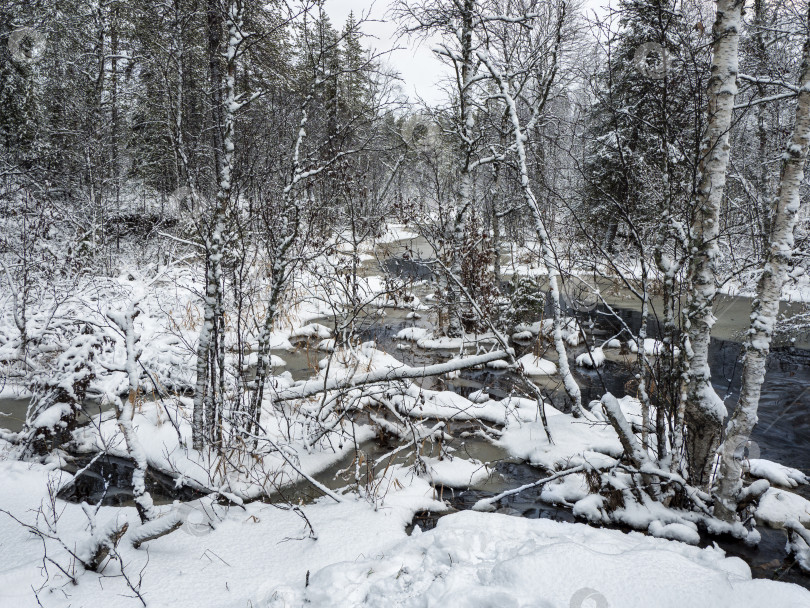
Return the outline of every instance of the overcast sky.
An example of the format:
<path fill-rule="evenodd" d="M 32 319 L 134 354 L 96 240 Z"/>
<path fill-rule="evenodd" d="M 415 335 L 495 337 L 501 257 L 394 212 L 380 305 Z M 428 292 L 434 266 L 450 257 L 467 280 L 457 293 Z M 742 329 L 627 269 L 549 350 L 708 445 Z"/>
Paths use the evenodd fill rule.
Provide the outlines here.
<path fill-rule="evenodd" d="M 336 29 L 342 28 L 350 11 L 354 11 L 357 20 L 361 14 L 369 17 L 370 21 L 364 24 L 363 31 L 370 37 L 366 39 L 366 44 L 372 46 L 379 51 L 394 49 L 388 56 L 388 61 L 400 74 L 403 80 L 403 89 L 414 102 L 420 97 L 430 103 L 437 102 L 443 98 L 442 90 L 436 85 L 442 78 L 447 76 L 447 70 L 431 51 L 429 43 L 405 39 L 396 40 L 396 24 L 387 15 L 392 0 L 377 0 L 372 4 L 372 0 L 326 0 L 325 9 Z M 608 0 L 585 0 L 584 5 L 590 9 L 608 4 Z"/>
<path fill-rule="evenodd" d="M 388 8 L 392 0 L 376 0 L 373 5 L 369 0 L 326 0 L 325 9 L 336 29 L 342 28 L 350 11 L 354 11 L 355 17 L 359 19 L 361 14 L 369 17 L 370 21 L 364 24 L 363 31 L 369 36 L 365 43 L 380 51 L 389 50 L 399 46 L 404 48 L 392 51 L 388 56 L 387 62 L 399 72 L 403 80 L 403 89 L 413 101 L 420 96 L 430 103 L 441 99 L 441 92 L 435 87 L 444 72 L 442 64 L 435 57 L 427 44 L 418 45 L 405 39 L 396 41 L 397 24 L 387 17 Z"/>

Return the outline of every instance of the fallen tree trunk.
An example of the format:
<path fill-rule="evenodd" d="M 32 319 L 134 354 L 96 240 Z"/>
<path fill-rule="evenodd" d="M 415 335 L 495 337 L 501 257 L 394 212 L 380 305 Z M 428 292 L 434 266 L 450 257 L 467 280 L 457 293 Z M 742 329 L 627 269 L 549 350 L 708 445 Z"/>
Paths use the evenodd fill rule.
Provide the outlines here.
<path fill-rule="evenodd" d="M 386 368 L 352 376 L 347 378 L 335 378 L 323 380 L 311 380 L 299 385 L 277 392 L 274 401 L 287 401 L 306 398 L 328 391 L 349 389 L 371 384 L 401 380 L 422 378 L 470 368 L 507 357 L 508 353 L 504 349 L 488 353 L 460 359 L 455 359 L 444 363 L 421 367 L 413 367 L 405 365 L 394 369 Z"/>

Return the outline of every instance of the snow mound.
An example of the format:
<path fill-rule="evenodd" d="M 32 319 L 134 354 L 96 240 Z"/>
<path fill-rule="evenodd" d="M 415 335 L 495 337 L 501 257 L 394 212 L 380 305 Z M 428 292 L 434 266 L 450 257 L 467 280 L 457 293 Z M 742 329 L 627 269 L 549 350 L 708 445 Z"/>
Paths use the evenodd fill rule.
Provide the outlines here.
<path fill-rule="evenodd" d="M 395 339 L 400 340 L 418 341 L 427 336 L 429 329 L 418 327 L 408 327 L 401 330 L 396 334 Z"/>
<path fill-rule="evenodd" d="M 487 465 L 476 460 L 469 460 L 458 457 L 451 460 L 447 458 L 440 460 L 436 458 L 426 458 L 425 463 L 427 467 L 427 476 L 434 486 L 442 485 L 454 488 L 464 488 L 475 485 L 485 480 L 491 472 Z"/>
<path fill-rule="evenodd" d="M 245 355 L 244 360 L 244 367 L 248 368 L 251 367 L 256 367 L 258 364 L 259 356 L 257 352 L 252 352 Z M 273 368 L 280 368 L 286 366 L 286 362 L 279 356 L 271 354 L 270 357 L 270 363 Z"/>
<path fill-rule="evenodd" d="M 537 405 L 529 409 L 530 400 L 524 400 L 526 404 L 519 413 L 522 423 L 510 421 L 496 444 L 507 450 L 512 456 L 526 460 L 531 464 L 551 471 L 572 464 L 572 458 L 590 452 L 595 452 L 613 457 L 619 457 L 623 451 L 620 443 L 613 429 L 606 423 L 583 422 L 563 413 L 549 405 L 544 406 L 550 432 L 555 442 L 550 443 L 540 422 L 536 421 L 525 423 L 530 411 L 536 419 Z"/>
<path fill-rule="evenodd" d="M 792 488 L 796 487 L 800 484 L 806 484 L 810 483 L 810 479 L 802 472 L 794 468 L 788 467 L 768 460 L 760 459 L 749 459 L 749 472 L 751 476 L 759 478 L 766 479 L 775 485 Z"/>
<path fill-rule="evenodd" d="M 423 337 L 417 341 L 417 346 L 423 349 L 448 350 L 458 350 L 464 347 L 465 343 L 464 338 L 439 337 L 435 338 Z"/>
<path fill-rule="evenodd" d="M 740 558 L 727 558 L 721 550 L 713 548 L 700 549 L 671 541 L 572 524 L 466 511 L 441 518 L 436 529 L 415 534 L 376 557 L 329 565 L 313 575 L 301 601 L 312 607 L 462 606 L 468 608 L 533 606 L 554 607 L 590 605 L 629 608 L 644 607 L 739 608 L 777 605 L 784 608 L 808 606 L 810 592 L 798 586 L 761 579 L 752 580 L 750 570 Z"/>
<path fill-rule="evenodd" d="M 638 399 L 629 395 L 625 395 L 617 400 L 621 410 L 626 419 L 633 425 L 639 427 L 643 425 L 642 403 Z M 594 400 L 589 404 L 589 408 L 598 420 L 607 421 L 608 419 L 601 401 Z"/>
<path fill-rule="evenodd" d="M 321 324 L 315 323 L 311 323 L 295 329 L 290 335 L 290 338 L 310 338 L 327 339 L 331 337 L 332 331 L 327 327 Z"/>
<path fill-rule="evenodd" d="M 757 519 L 772 527 L 780 528 L 790 519 L 795 519 L 806 527 L 810 527 L 810 501 L 794 493 L 770 487 L 761 498 L 756 513 Z"/>
<path fill-rule="evenodd" d="M 469 396 L 469 400 L 475 403 L 483 403 L 488 401 L 491 399 L 489 395 L 482 388 L 473 392 Z"/>
<path fill-rule="evenodd" d="M 583 367 L 589 367 L 598 368 L 605 364 L 605 355 L 601 347 L 597 347 L 589 352 L 584 353 L 576 357 L 576 365 Z"/>
<path fill-rule="evenodd" d="M 487 368 L 498 370 L 502 370 L 509 369 L 510 365 L 508 361 L 502 360 L 494 360 L 496 361 L 491 361 L 486 364 Z"/>
<path fill-rule="evenodd" d="M 417 238 L 418 234 L 406 228 L 404 225 L 392 223 L 387 225 L 386 231 L 383 235 L 376 239 L 376 242 L 382 244 L 393 243 L 405 240 L 411 240 Z"/>
<path fill-rule="evenodd" d="M 530 324 L 517 324 L 514 329 L 515 334 L 523 334 L 530 333 L 534 336 L 542 335 L 548 338 L 552 337 L 553 327 L 553 319 L 546 319 Z M 580 332 L 578 321 L 573 317 L 563 317 L 561 320 L 561 334 L 563 339 L 571 346 L 576 346 L 579 344 Z"/>
<path fill-rule="evenodd" d="M 529 353 L 518 359 L 518 363 L 522 366 L 525 373 L 530 376 L 542 376 L 553 375 L 557 373 L 557 367 L 555 363 L 535 356 L 531 353 Z"/>
<path fill-rule="evenodd" d="M 316 347 L 316 350 L 327 352 L 334 352 L 336 348 L 336 342 L 334 338 L 329 338 L 320 341 Z"/>
<path fill-rule="evenodd" d="M 663 342 L 650 338 L 646 338 L 644 341 L 644 354 L 648 356 L 657 356 L 666 354 L 668 350 L 666 346 Z M 637 353 L 639 349 L 638 344 L 635 340 L 632 339 L 628 341 L 628 346 L 633 353 Z M 680 351 L 676 346 L 673 352 L 675 357 L 679 356 Z"/>

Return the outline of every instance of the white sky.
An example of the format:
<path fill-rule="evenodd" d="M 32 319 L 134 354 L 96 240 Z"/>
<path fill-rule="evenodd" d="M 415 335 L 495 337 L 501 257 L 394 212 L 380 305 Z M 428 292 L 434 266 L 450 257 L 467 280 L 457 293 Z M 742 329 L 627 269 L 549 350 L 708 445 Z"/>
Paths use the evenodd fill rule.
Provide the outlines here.
<path fill-rule="evenodd" d="M 438 84 L 447 74 L 445 66 L 431 52 L 429 43 L 406 39 L 396 40 L 396 32 L 397 24 L 386 15 L 392 0 L 327 0 L 324 7 L 335 28 L 341 30 L 351 10 L 358 20 L 362 14 L 370 19 L 362 28 L 367 37 L 364 44 L 372 46 L 379 52 L 401 47 L 388 54 L 388 63 L 399 72 L 403 80 L 402 88 L 413 102 L 420 97 L 429 103 L 434 103 L 443 99 L 443 93 Z M 609 0 L 584 0 L 583 4 L 589 11 L 608 4 Z"/>
<path fill-rule="evenodd" d="M 380 52 L 400 47 L 406 47 L 391 52 L 387 57 L 387 62 L 401 74 L 403 91 L 414 101 L 420 96 L 430 103 L 439 101 L 443 95 L 436 85 L 444 73 L 444 69 L 440 61 L 435 57 L 426 43 L 419 44 L 403 39 L 398 42 L 396 38 L 397 24 L 386 16 L 391 0 L 346 0 L 327 0 L 324 7 L 335 28 L 340 30 L 345 23 L 350 11 L 354 11 L 357 20 L 361 15 L 367 15 L 370 20 L 363 25 L 363 32 L 368 35 L 364 43 L 373 47 Z"/>

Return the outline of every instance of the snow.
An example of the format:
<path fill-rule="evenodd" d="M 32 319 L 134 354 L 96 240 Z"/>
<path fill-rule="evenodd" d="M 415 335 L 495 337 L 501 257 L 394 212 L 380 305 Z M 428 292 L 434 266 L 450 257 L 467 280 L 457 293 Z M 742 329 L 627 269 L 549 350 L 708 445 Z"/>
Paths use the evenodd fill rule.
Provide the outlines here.
<path fill-rule="evenodd" d="M 248 498 L 299 482 L 301 478 L 276 451 L 256 459 L 255 466 L 266 476 L 263 481 L 249 475 L 244 476 L 233 472 L 224 475 L 209 462 L 208 455 L 188 448 L 191 443 L 190 407 L 175 408 L 160 402 L 145 402 L 136 413 L 132 421 L 133 430 L 149 466 L 171 474 L 178 482 L 193 487 L 216 488 L 225 482 L 233 495 Z M 346 432 L 359 442 L 371 439 L 375 432 L 369 424 L 335 428 L 338 435 L 311 444 L 305 430 L 296 424 L 290 431 L 282 418 L 275 415 L 275 411 L 264 405 L 261 422 L 269 440 L 285 446 L 285 453 L 296 461 L 297 468 L 306 475 L 315 475 L 348 455 L 354 448 L 353 440 L 345 438 Z M 105 449 L 111 454 L 123 457 L 128 455 L 116 419 L 101 414 L 95 417 L 93 423 L 74 432 L 76 451 L 91 453 Z M 290 384 L 287 374 L 270 378 L 269 385 L 281 389 Z M 305 416 L 318 407 L 303 402 L 298 408 Z M 326 414 L 324 424 L 334 420 L 336 414 Z M 190 400 L 181 398 L 180 406 L 190 406 Z"/>
<path fill-rule="evenodd" d="M 469 335 L 455 338 L 443 336 L 434 336 L 433 331 L 420 327 L 406 327 L 399 331 L 395 336 L 395 340 L 401 340 L 414 341 L 419 348 L 427 350 L 450 350 L 459 351 L 465 348 L 473 347 L 477 344 L 495 342 L 494 336 L 487 334 Z"/>
<path fill-rule="evenodd" d="M 257 352 L 250 352 L 244 358 L 244 363 L 245 367 L 255 367 L 258 363 L 259 356 Z M 286 367 L 286 361 L 277 355 L 271 354 L 270 357 L 270 362 L 273 369 Z"/>
<path fill-rule="evenodd" d="M 427 467 L 427 476 L 433 486 L 443 485 L 454 488 L 465 488 L 479 484 L 490 476 L 491 470 L 487 465 L 476 460 L 459 458 L 438 460 L 437 458 L 426 458 L 425 463 Z"/>
<path fill-rule="evenodd" d="M 560 607 L 589 605 L 580 601 L 590 596 L 599 605 L 626 608 L 642 607 L 739 608 L 778 605 L 785 608 L 806 606 L 810 599 L 810 592 L 796 586 L 765 580 L 752 580 L 749 568 L 738 558 L 729 558 L 716 548 L 699 549 L 675 542 L 579 525 L 466 511 L 440 518 L 436 529 L 411 536 L 378 555 L 352 562 L 336 563 L 313 574 L 308 589 L 284 589 L 287 604 L 279 602 L 270 606 L 305 604 L 313 607 L 462 606 L 468 608 L 536 606 Z"/>
<path fill-rule="evenodd" d="M 682 543 L 697 545 L 700 541 L 700 536 L 695 526 L 689 526 L 682 523 L 675 523 L 663 524 L 657 520 L 650 523 L 649 530 L 650 534 L 655 537 L 681 541 Z"/>
<path fill-rule="evenodd" d="M 314 323 L 310 323 L 292 331 L 289 338 L 310 338 L 327 339 L 332 336 L 332 330 L 322 324 Z"/>
<path fill-rule="evenodd" d="M 504 360 L 496 360 L 486 363 L 487 367 L 491 369 L 498 370 L 502 370 L 509 369 L 511 366 L 508 361 Z"/>
<path fill-rule="evenodd" d="M 529 333 L 535 336 L 541 335 L 548 338 L 552 337 L 553 327 L 553 319 L 544 319 L 535 323 L 527 324 L 517 324 L 514 329 L 516 334 L 525 336 Z M 561 331 L 563 339 L 571 346 L 578 346 L 580 337 L 580 329 L 577 320 L 573 317 L 561 317 Z"/>
<path fill-rule="evenodd" d="M 439 337 L 433 338 L 425 337 L 417 341 L 417 346 L 423 349 L 448 350 L 458 350 L 464 347 L 465 345 L 472 346 L 463 338 Z"/>
<path fill-rule="evenodd" d="M 409 327 L 401 329 L 395 336 L 395 339 L 401 340 L 418 341 L 424 338 L 428 335 L 429 331 L 428 329 L 419 327 Z"/>
<path fill-rule="evenodd" d="M 417 476 L 396 465 L 365 487 L 363 496 L 340 489 L 341 505 L 325 500 L 300 507 L 316 528 L 319 541 L 312 541 L 296 513 L 259 503 L 221 509 L 212 529 L 196 535 L 185 528 L 171 537 L 150 542 L 144 585 L 150 605 L 217 605 L 296 606 L 329 595 L 329 605 L 419 605 L 440 601 L 449 605 L 537 605 L 539 586 L 543 588 L 542 603 L 565 606 L 583 585 L 591 585 L 617 606 L 634 605 L 635 598 L 615 583 L 626 569 L 639 573 L 640 598 L 646 589 L 680 589 L 679 568 L 695 579 L 713 605 L 747 606 L 761 586 L 738 560 L 703 556 L 685 545 L 699 542 L 696 525 L 655 504 L 638 504 L 629 498 L 621 509 L 608 510 L 604 496 L 591 494 L 585 474 L 566 475 L 540 488 L 541 499 L 569 507 L 578 516 L 600 525 L 622 522 L 666 540 L 575 526 L 520 520 L 487 514 L 474 522 L 461 513 L 441 521 L 438 530 L 405 538 L 404 528 L 417 509 L 446 510 L 431 485 L 464 488 L 483 483 L 492 474 L 487 465 L 446 447 L 442 458 L 422 456 L 427 471 Z M 482 388 L 466 398 L 451 391 L 431 391 L 408 379 L 375 386 L 374 400 L 355 387 L 345 393 L 358 409 L 370 403 L 389 407 L 390 415 L 420 431 L 428 427 L 404 419 L 478 420 L 505 427 L 490 430 L 498 447 L 551 471 L 584 464 L 604 468 L 613 465 L 623 449 L 600 409 L 595 407 L 595 420 L 576 419 L 545 405 L 553 443 L 546 437 L 535 400 L 514 396 L 496 401 Z M 187 345 L 195 342 L 200 322 L 194 303 L 201 286 L 182 272 L 173 277 L 175 297 L 165 301 L 163 290 L 144 291 L 141 278 L 119 280 L 129 295 L 139 294 L 144 312 L 136 322 L 144 344 L 143 364 L 168 386 L 189 386 L 194 372 Z M 150 466 L 175 470 L 179 482 L 225 488 L 230 496 L 253 498 L 257 489 L 236 473 L 218 477 L 206 456 L 190 449 L 189 399 L 179 398 L 174 409 L 159 402 L 139 404 L 132 423 Z M 368 441 L 375 435 L 372 425 L 352 425 L 311 446 L 302 421 L 342 424 L 326 399 L 300 399 L 264 404 L 261 425 L 307 475 L 313 475 L 353 455 L 354 443 Z M 0 512 L 0 540 L 5 554 L 0 567 L 0 604 L 25 605 L 42 580 L 41 547 Z M 330 328 L 312 320 L 327 318 L 335 302 L 327 290 L 302 277 L 304 288 L 269 337 L 271 348 L 292 348 L 290 338 L 312 340 L 318 350 L 336 351 Z M 45 484 L 54 467 L 0 461 L 1 506 L 33 522 L 32 510 L 45 501 Z M 353 373 L 398 372 L 405 364 L 369 343 L 341 349 L 322 361 L 312 386 L 350 377 Z M 106 579 L 87 572 L 67 594 L 47 592 L 45 605 L 104 605 L 128 593 L 110 564 Z M 773 488 L 765 494 L 757 514 L 759 519 L 780 526 L 793 517 L 810 526 L 810 500 Z M 77 434 L 78 445 L 89 451 L 105 446 L 114 454 L 126 454 L 116 420 L 103 415 Z M 423 347 L 458 350 L 492 338 L 485 335 L 451 339 L 433 336 L 429 329 L 410 326 L 395 336 Z M 91 535 L 80 506 L 58 502 L 64 513 L 59 532 L 73 546 L 86 549 Z M 751 474 L 789 488 L 808 481 L 801 471 L 763 460 L 751 460 Z M 260 460 L 257 471 L 284 487 L 302 480 L 275 454 Z M 130 521 L 132 537 L 139 525 L 134 508 L 100 508 L 96 533 L 120 521 Z M 418 298 L 405 304 L 386 298 L 379 276 L 362 279 L 370 303 L 418 309 Z M 529 376 L 557 374 L 556 363 L 528 355 L 519 361 Z M 641 425 L 640 402 L 628 395 L 617 402 L 629 423 Z M 287 373 L 268 378 L 268 385 L 279 392 L 307 388 Z M 131 574 L 146 563 L 146 551 L 136 551 L 124 543 L 121 554 Z M 512 338 L 528 339 L 552 333 L 548 320 L 519 328 Z M 408 568 L 398 577 L 387 577 L 375 567 L 376 559 L 384 570 L 396 562 L 424 564 L 424 572 Z M 604 362 L 604 349 L 622 346 L 614 339 L 576 358 L 578 365 L 590 366 L 590 357 Z M 765 599 L 791 605 L 790 587 L 773 583 Z M 155 507 L 164 516 L 198 513 L 197 501 L 179 507 L 166 505 Z M 97 384 L 112 393 L 126 385 L 125 375 L 114 371 Z M 55 425 L 64 411 L 60 404 L 41 413 L 34 425 Z M 574 319 L 566 319 L 563 335 L 572 344 L 578 343 L 579 331 Z M 246 365 L 257 363 L 256 334 L 247 337 Z M 286 429 L 272 408 L 288 406 L 293 429 Z M 646 354 L 660 355 L 663 344 L 649 339 L 643 343 Z M 326 589 L 321 583 L 334 568 L 341 587 Z M 226 364 L 232 366 L 237 359 L 228 330 Z M 478 361 L 493 369 L 509 368 L 507 360 Z M 111 361 L 121 359 L 121 343 L 103 356 Z M 466 527 L 463 538 L 453 540 L 448 531 Z M 416 237 L 404 229 L 391 233 L 396 239 Z M 272 354 L 273 367 L 284 367 L 284 360 Z M 442 562 L 437 547 L 445 548 L 451 557 Z M 353 590 L 367 585 L 367 593 L 358 599 Z M 51 554 L 62 560 L 62 550 L 53 544 Z M 307 571 L 313 574 L 309 589 L 303 588 Z M 177 311 L 170 319 L 161 318 L 167 308 Z M 621 473 L 613 479 L 621 490 Z M 572 584 L 581 586 L 568 598 Z M 257 543 L 271 550 L 255 551 Z M 447 377 L 459 375 L 449 367 Z"/>
<path fill-rule="evenodd" d="M 553 375 L 557 373 L 557 367 L 555 363 L 539 357 L 534 356 L 531 352 L 518 359 L 517 362 L 528 376 L 542 376 Z"/>
<path fill-rule="evenodd" d="M 621 412 L 629 423 L 637 427 L 641 427 L 643 423 L 642 404 L 638 399 L 629 395 L 617 399 Z M 591 412 L 595 415 L 598 420 L 607 421 L 608 419 L 604 411 L 604 404 L 600 401 L 593 401 L 590 405 Z"/>
<path fill-rule="evenodd" d="M 336 348 L 336 343 L 335 339 L 329 338 L 320 341 L 316 346 L 316 350 L 327 352 L 334 352 Z"/>
<path fill-rule="evenodd" d="M 666 353 L 668 350 L 666 346 L 663 342 L 650 338 L 645 338 L 644 343 L 644 354 L 648 356 L 659 356 Z M 629 340 L 627 344 L 633 354 L 639 351 L 638 344 L 635 340 Z M 680 350 L 675 346 L 673 351 L 675 356 L 679 356 Z"/>
<path fill-rule="evenodd" d="M 810 302 L 810 277 L 802 267 L 797 265 L 788 275 L 782 287 L 780 300 L 784 302 L 798 302 L 803 303 Z M 756 297 L 759 278 L 761 274 L 761 267 L 738 273 L 738 276 L 729 279 L 721 285 L 718 291 L 726 295 L 750 298 Z"/>
<path fill-rule="evenodd" d="M 377 238 L 376 242 L 381 244 L 394 243 L 400 241 L 409 240 L 417 238 L 419 235 L 400 224 L 391 223 L 386 226 L 386 231 L 382 236 Z"/>
<path fill-rule="evenodd" d="M 781 528 L 789 519 L 795 519 L 806 527 L 810 527 L 810 501 L 794 493 L 775 488 L 769 488 L 760 500 L 756 513 L 757 519 L 772 527 Z"/>
<path fill-rule="evenodd" d="M 339 505 L 327 499 L 300 508 L 314 528 L 318 540 L 311 539 L 303 519 L 294 511 L 261 502 L 238 507 L 219 507 L 209 519 L 192 509 L 188 525 L 166 537 L 151 541 L 138 550 L 132 549 L 128 535 L 117 546 L 128 573 L 136 580 L 143 569 L 142 592 L 150 606 L 172 606 L 178 608 L 195 608 L 201 606 L 268 606 L 279 588 L 303 588 L 308 571 L 315 572 L 335 562 L 361 560 L 380 553 L 381 549 L 406 537 L 404 529 L 418 509 L 445 510 L 428 483 L 397 467 L 381 479 L 376 505 L 353 496 Z M 4 555 L 0 565 L 0 605 L 25 608 L 38 606 L 31 587 L 38 589 L 47 582 L 42 567 L 42 543 L 10 518 L 0 512 L 0 534 Z M 72 586 L 51 563 L 47 564 L 52 581 L 38 594 L 44 605 L 53 608 L 109 606 L 141 606 L 119 575 L 119 564 L 110 561 L 102 575 L 78 570 L 80 584 Z M 0 477 L 4 490 L 2 507 L 23 521 L 34 524 L 35 514 L 32 510 L 47 502 L 46 486 L 50 475 L 58 486 L 71 478 L 62 472 L 60 477 L 43 466 L 0 460 Z M 60 536 L 71 548 L 87 541 L 87 519 L 80 505 L 56 501 L 61 514 L 57 527 Z M 140 525 L 135 508 L 101 507 L 96 518 L 103 525 L 114 520 L 130 522 L 130 534 Z M 48 556 L 67 566 L 70 559 L 56 542 L 48 541 Z M 168 505 L 156 508 L 169 515 L 175 507 Z M 200 517 L 214 528 L 192 522 Z"/>
<path fill-rule="evenodd" d="M 474 403 L 484 403 L 490 400 L 490 397 L 482 388 L 471 393 L 468 398 Z"/>
<path fill-rule="evenodd" d="M 505 420 L 507 409 L 507 404 L 495 401 L 476 403 L 452 391 L 435 391 L 422 388 L 415 384 L 411 384 L 400 394 L 392 395 L 389 400 L 400 413 L 415 418 L 426 418 L 464 420 L 478 419 L 503 424 Z"/>
<path fill-rule="evenodd" d="M 751 476 L 768 480 L 772 484 L 790 488 L 794 488 L 801 484 L 806 484 L 810 483 L 810 478 L 802 472 L 794 468 L 789 467 L 770 461 L 762 459 L 749 459 L 749 472 Z"/>
<path fill-rule="evenodd" d="M 406 535 L 404 529 L 417 510 L 446 510 L 426 480 L 395 466 L 377 480 L 379 493 L 373 504 L 348 494 L 340 505 L 324 499 L 299 507 L 318 535 L 315 541 L 296 512 L 260 502 L 237 507 L 218 506 L 207 515 L 169 505 L 158 507 L 164 516 L 175 512 L 188 520 L 178 531 L 135 550 L 129 543 L 139 525 L 134 507 L 101 507 L 96 517 L 100 528 L 115 522 L 129 522 L 132 530 L 117 546 L 129 575 L 144 574 L 141 590 L 150 606 L 261 606 L 271 608 L 381 606 L 566 606 L 584 594 L 622 608 L 645 607 L 743 608 L 764 606 L 803 607 L 810 603 L 810 593 L 796 585 L 752 578 L 748 565 L 714 547 L 702 549 L 673 541 L 589 526 L 466 511 L 441 517 L 435 530 Z M 45 583 L 40 542 L 6 515 L 0 519 L 4 556 L 0 569 L 0 604 L 25 608 L 38 605 L 31 590 Z M 59 608 L 71 606 L 139 605 L 119 575 L 119 563 L 110 561 L 102 575 L 79 570 L 79 585 L 68 585 L 55 567 L 48 565 L 52 579 L 39 594 L 44 606 Z M 4 490 L 3 507 L 25 522 L 33 523 L 35 514 L 29 511 L 47 499 L 46 485 L 50 476 L 58 487 L 71 478 L 40 465 L 0 460 L 0 477 Z M 80 505 L 59 502 L 58 534 L 70 546 L 79 546 L 88 539 L 87 519 Z M 433 481 L 469 483 L 464 472 L 441 472 L 445 461 L 427 460 Z M 49 556 L 65 565 L 69 558 L 56 542 L 48 541 Z M 689 532 L 671 524 L 656 530 L 663 536 L 682 536 Z"/>
<path fill-rule="evenodd" d="M 591 367 L 596 368 L 604 365 L 606 358 L 602 348 L 600 347 L 596 347 L 588 352 L 581 354 L 576 357 L 576 365 L 584 367 Z"/>
<path fill-rule="evenodd" d="M 548 423 L 554 442 L 549 444 L 541 423 L 536 421 L 524 423 L 509 423 L 497 443 L 505 449 L 513 456 L 527 460 L 531 464 L 552 470 L 568 465 L 573 456 L 591 451 L 618 457 L 622 452 L 622 447 L 612 427 L 605 423 L 595 423 L 575 419 L 571 416 L 560 412 L 551 406 L 545 406 Z"/>
<path fill-rule="evenodd" d="M 33 422 L 33 428 L 52 428 L 59 423 L 63 416 L 70 416 L 72 409 L 70 405 L 65 403 L 56 403 L 40 413 Z"/>

